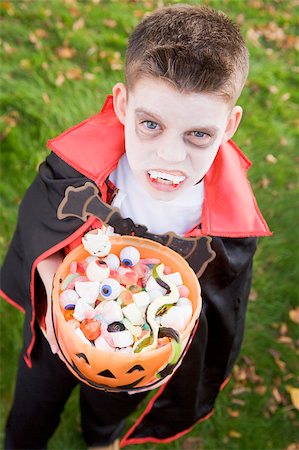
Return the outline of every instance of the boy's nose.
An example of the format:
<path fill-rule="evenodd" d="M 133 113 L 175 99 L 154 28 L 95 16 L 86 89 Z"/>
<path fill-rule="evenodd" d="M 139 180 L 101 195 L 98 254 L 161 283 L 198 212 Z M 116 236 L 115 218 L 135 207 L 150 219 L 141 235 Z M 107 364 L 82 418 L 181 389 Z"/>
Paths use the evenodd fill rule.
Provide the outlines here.
<path fill-rule="evenodd" d="M 165 144 L 161 143 L 161 144 L 157 149 L 157 153 L 158 157 L 166 161 L 171 162 L 181 162 L 185 160 L 186 156 L 186 152 L 184 148 L 180 145 L 176 143 L 169 143 Z"/>

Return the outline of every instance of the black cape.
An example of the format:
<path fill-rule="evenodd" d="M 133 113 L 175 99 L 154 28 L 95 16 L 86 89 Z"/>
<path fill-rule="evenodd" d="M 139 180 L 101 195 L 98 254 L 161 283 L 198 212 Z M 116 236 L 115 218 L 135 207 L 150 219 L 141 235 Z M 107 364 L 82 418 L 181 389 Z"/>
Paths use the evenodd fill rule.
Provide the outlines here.
<path fill-rule="evenodd" d="M 211 246 L 217 257 L 210 262 L 200 278 L 200 282 L 202 289 L 203 307 L 197 331 L 182 364 L 167 384 L 161 388 L 154 401 L 146 410 L 142 418 L 126 437 L 124 444 L 152 440 L 168 440 L 185 432 L 198 421 L 206 417 L 213 409 L 216 398 L 223 384 L 229 375 L 239 352 L 243 336 L 246 307 L 251 284 L 253 256 L 256 248 L 256 238 L 234 238 L 212 237 Z M 2 268 L 2 289 L 6 297 L 14 302 L 25 311 L 24 338 L 24 358 L 30 366 L 30 354 L 34 341 L 34 322 L 45 313 L 45 293 L 37 272 L 33 270 L 37 258 L 54 247 L 58 250 L 64 247 L 64 243 L 77 229 L 85 230 L 87 225 L 78 218 L 72 217 L 57 221 L 57 209 L 68 186 L 80 187 L 90 180 L 64 162 L 52 152 L 40 167 L 39 174 L 28 190 L 20 206 L 18 224 Z M 33 288 L 35 292 L 35 305 L 32 304 L 31 296 Z"/>

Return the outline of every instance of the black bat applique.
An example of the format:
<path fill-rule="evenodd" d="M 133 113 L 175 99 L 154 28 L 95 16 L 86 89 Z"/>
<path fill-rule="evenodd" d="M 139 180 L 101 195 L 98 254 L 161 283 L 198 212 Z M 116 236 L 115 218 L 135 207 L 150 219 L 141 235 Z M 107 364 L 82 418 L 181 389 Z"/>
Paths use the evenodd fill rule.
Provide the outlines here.
<path fill-rule="evenodd" d="M 147 226 L 136 224 L 129 218 L 123 218 L 120 213 L 119 209 L 103 202 L 100 197 L 98 188 L 92 182 L 87 182 L 82 186 L 77 188 L 70 185 L 66 190 L 64 197 L 57 210 L 57 217 L 61 220 L 71 216 L 79 218 L 84 221 L 87 221 L 88 217 L 92 215 L 98 218 L 101 222 L 114 228 L 114 232 L 123 235 L 132 235 L 152 240 L 168 247 L 180 254 L 189 264 L 193 269 L 197 276 L 200 277 L 208 265 L 215 257 L 215 253 L 211 248 L 211 237 L 207 236 L 191 237 L 187 237 L 179 236 L 173 232 L 169 232 L 165 234 L 154 234 L 147 231 Z"/>

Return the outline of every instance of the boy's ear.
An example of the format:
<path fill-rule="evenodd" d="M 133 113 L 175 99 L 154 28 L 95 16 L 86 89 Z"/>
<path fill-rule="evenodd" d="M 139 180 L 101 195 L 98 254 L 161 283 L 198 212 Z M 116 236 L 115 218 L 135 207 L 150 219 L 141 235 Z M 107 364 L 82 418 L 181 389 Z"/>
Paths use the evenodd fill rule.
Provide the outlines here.
<path fill-rule="evenodd" d="M 122 83 L 117 83 L 113 88 L 112 93 L 113 91 L 113 102 L 114 110 L 120 122 L 124 125 L 125 123 L 126 112 L 127 98 L 127 91 L 126 86 Z"/>
<path fill-rule="evenodd" d="M 242 108 L 240 106 L 236 105 L 237 106 L 234 106 L 230 114 L 225 132 L 221 143 L 223 144 L 225 143 L 232 138 L 234 134 L 237 130 L 241 120 L 243 112 Z"/>

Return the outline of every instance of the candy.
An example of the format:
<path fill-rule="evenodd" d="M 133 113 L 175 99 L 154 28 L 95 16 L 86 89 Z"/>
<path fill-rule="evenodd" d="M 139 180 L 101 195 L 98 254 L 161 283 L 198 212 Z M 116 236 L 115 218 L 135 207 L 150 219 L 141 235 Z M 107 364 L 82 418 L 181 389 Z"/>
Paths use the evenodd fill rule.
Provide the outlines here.
<path fill-rule="evenodd" d="M 157 258 L 146 258 L 140 259 L 140 253 L 135 247 L 129 246 L 122 249 L 119 258 L 115 253 L 107 254 L 102 258 L 98 258 L 99 244 L 105 242 L 106 235 L 93 231 L 85 235 L 85 247 L 94 253 L 83 260 L 70 262 L 69 271 L 62 283 L 59 300 L 65 319 L 76 333 L 82 340 L 99 348 L 112 352 L 116 350 L 127 353 L 149 351 L 166 344 L 170 341 L 174 349 L 182 346 L 179 333 L 184 331 L 192 316 L 193 309 L 192 302 L 188 299 L 189 289 L 184 285 L 180 272 L 172 273 L 170 267 L 165 265 Z"/>
<path fill-rule="evenodd" d="M 128 290 L 126 290 L 121 292 L 118 299 L 120 300 L 121 304 L 122 305 L 126 306 L 133 302 L 133 294 Z"/>
<path fill-rule="evenodd" d="M 142 325 L 144 322 L 144 318 L 143 320 L 142 314 L 134 302 L 122 308 L 122 311 L 125 317 L 134 325 Z"/>
<path fill-rule="evenodd" d="M 134 266 L 139 262 L 140 258 L 140 254 L 136 247 L 131 246 L 127 246 L 122 249 L 120 253 L 120 260 L 122 264 L 122 265 L 132 267 L 130 266 Z"/>
<path fill-rule="evenodd" d="M 86 251 L 93 255 L 101 257 L 107 256 L 111 249 L 111 243 L 107 234 L 103 230 L 98 228 L 89 232 L 84 235 L 82 239 L 82 243 Z"/>
<path fill-rule="evenodd" d="M 111 300 L 112 301 L 105 301 L 96 308 L 97 312 L 102 314 L 104 319 L 108 325 L 112 323 L 113 322 L 121 321 L 122 320 L 124 316 L 121 308 L 115 301 Z M 100 306 L 102 307 L 100 310 Z"/>
<path fill-rule="evenodd" d="M 131 269 L 132 268 L 127 268 L 121 267 L 119 269 L 120 279 L 120 283 L 126 286 L 131 285 L 137 284 L 138 280 L 138 273 Z"/>
<path fill-rule="evenodd" d="M 142 287 L 138 285 L 130 285 L 132 286 L 128 286 L 128 290 L 133 294 L 135 294 L 141 292 L 142 292 Z"/>
<path fill-rule="evenodd" d="M 65 279 L 63 281 L 61 285 L 61 290 L 65 290 L 68 286 L 75 278 L 79 277 L 79 273 L 69 273 Z"/>
<path fill-rule="evenodd" d="M 98 338 L 99 337 L 101 333 L 101 329 L 100 324 L 97 320 L 93 319 L 86 319 L 81 322 L 80 327 L 86 338 L 90 340 L 94 340 Z"/>
<path fill-rule="evenodd" d="M 84 334 L 80 328 L 76 328 L 74 331 L 74 333 L 76 333 L 78 337 L 86 343 L 90 345 L 92 345 L 90 341 L 86 338 Z"/>
<path fill-rule="evenodd" d="M 102 260 L 98 259 L 96 259 L 88 264 L 86 270 L 86 274 L 89 279 L 89 280 L 102 282 L 104 280 L 108 277 L 109 277 L 110 269 L 106 262 Z"/>
<path fill-rule="evenodd" d="M 166 282 L 167 283 L 172 283 L 177 286 L 182 285 L 183 283 L 181 276 L 179 272 L 175 272 L 167 275 L 164 275 L 164 279 Z"/>
<path fill-rule="evenodd" d="M 189 295 L 189 291 L 188 287 L 182 284 L 181 286 L 178 286 L 178 290 L 179 290 L 180 297 L 186 297 L 186 299 Z"/>
<path fill-rule="evenodd" d="M 144 316 L 145 312 L 145 311 L 150 302 L 150 298 L 148 293 L 144 291 L 141 291 L 141 292 L 134 294 L 133 293 L 133 298 L 134 302 Z"/>
<path fill-rule="evenodd" d="M 140 262 L 147 265 L 151 265 L 154 264 L 152 265 L 158 264 L 160 263 L 160 259 L 156 258 L 142 258 L 144 259 L 140 259 Z"/>
<path fill-rule="evenodd" d="M 72 261 L 70 265 L 70 272 L 72 273 L 76 273 L 77 271 L 77 263 L 76 261 Z"/>
<path fill-rule="evenodd" d="M 130 331 L 126 329 L 125 330 L 111 333 L 113 342 L 113 346 L 121 348 L 130 346 L 134 344 L 134 340 L 132 335 Z"/>
<path fill-rule="evenodd" d="M 141 336 L 142 332 L 142 328 L 139 326 L 135 326 L 126 318 L 124 318 L 123 321 L 124 326 L 132 333 L 132 335 L 136 337 L 137 338 Z"/>
<path fill-rule="evenodd" d="M 114 254 L 108 254 L 104 259 L 103 257 L 103 261 L 105 261 L 108 266 L 111 269 L 109 270 L 117 271 L 120 265 L 120 261 L 118 257 Z"/>
<path fill-rule="evenodd" d="M 59 298 L 61 306 L 64 307 L 65 307 L 70 304 L 74 304 L 74 306 L 79 298 L 79 296 L 76 291 L 69 289 L 67 289 L 62 292 L 61 293 Z"/>
<path fill-rule="evenodd" d="M 107 328 L 108 331 L 111 332 L 115 332 L 124 331 L 125 329 L 125 327 L 123 323 L 121 322 L 114 322 L 110 324 L 109 324 Z"/>
<path fill-rule="evenodd" d="M 146 284 L 146 291 L 157 290 L 159 290 L 161 294 L 161 295 L 165 295 L 167 291 L 157 283 L 157 282 L 152 275 L 148 280 Z"/>
<path fill-rule="evenodd" d="M 121 293 L 121 287 L 120 283 L 116 280 L 112 278 L 107 278 L 102 283 L 100 287 L 100 295 L 105 299 L 110 300 L 114 300 L 118 298 Z"/>
<path fill-rule="evenodd" d="M 160 321 L 161 326 L 166 327 L 173 328 L 181 332 L 184 330 L 191 317 L 192 313 L 192 310 L 189 318 L 189 314 L 184 314 L 185 310 L 186 307 L 183 307 L 173 306 L 168 312 L 161 317 L 161 323 Z"/>
<path fill-rule="evenodd" d="M 99 281 L 95 281 L 83 282 L 79 281 L 75 282 L 75 289 L 78 295 L 82 298 L 89 299 L 87 302 L 91 304 L 95 302 L 99 294 L 100 290 L 100 283 Z"/>
<path fill-rule="evenodd" d="M 86 312 L 89 311 L 95 311 L 89 304 L 82 299 L 79 299 L 76 304 L 73 316 L 76 319 L 80 321 L 84 320 L 86 317 Z"/>
<path fill-rule="evenodd" d="M 102 334 L 94 341 L 94 344 L 96 348 L 112 352 L 116 351 L 114 350 L 116 349 L 109 345 L 105 338 L 104 338 Z"/>
<path fill-rule="evenodd" d="M 148 296 L 149 294 L 150 301 L 152 301 L 158 297 L 159 297 L 163 294 L 161 294 L 161 290 L 159 289 L 154 289 L 150 290 L 147 290 Z"/>

